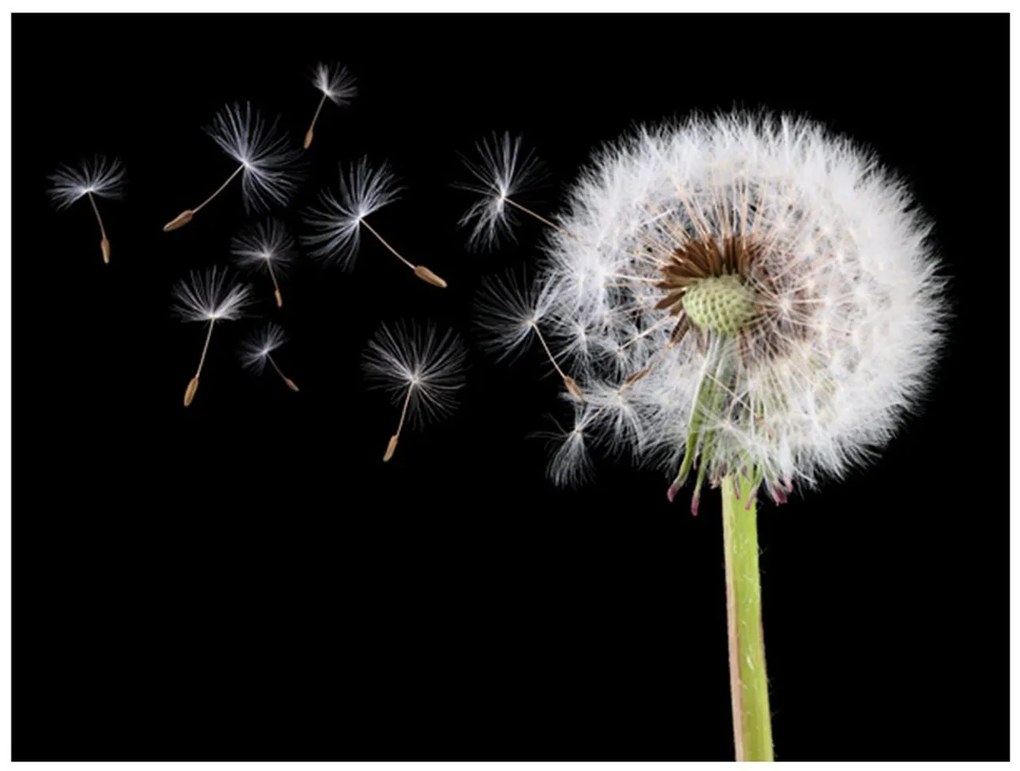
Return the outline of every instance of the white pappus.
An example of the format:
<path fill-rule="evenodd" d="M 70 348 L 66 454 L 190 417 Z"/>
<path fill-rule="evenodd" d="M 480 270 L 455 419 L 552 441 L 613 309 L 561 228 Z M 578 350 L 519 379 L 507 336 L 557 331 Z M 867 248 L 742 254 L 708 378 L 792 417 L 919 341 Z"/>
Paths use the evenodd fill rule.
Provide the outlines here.
<path fill-rule="evenodd" d="M 463 215 L 459 224 L 472 229 L 467 241 L 470 248 L 483 249 L 492 248 L 503 238 L 514 239 L 513 227 L 517 224 L 516 213 L 523 213 L 551 226 L 555 225 L 518 202 L 513 197 L 532 189 L 542 181 L 543 175 L 540 164 L 531 151 L 521 153 L 522 138 L 505 133 L 481 140 L 476 146 L 477 159 L 463 158 L 464 164 L 473 177 L 470 182 L 460 183 L 455 186 L 480 196 Z"/>
<path fill-rule="evenodd" d="M 385 248 L 420 279 L 434 286 L 445 288 L 448 283 L 426 267 L 413 264 L 399 253 L 367 220 L 368 216 L 398 199 L 401 189 L 387 162 L 373 168 L 365 156 L 353 164 L 349 171 L 340 166 L 339 188 L 336 194 L 327 189 L 320 193 L 317 203 L 305 212 L 304 220 L 312 233 L 301 238 L 310 247 L 312 255 L 338 263 L 344 269 L 351 269 L 357 256 L 361 240 L 361 227 L 365 228 Z"/>
<path fill-rule="evenodd" d="M 204 322 L 209 325 L 196 373 L 187 386 L 184 399 L 184 407 L 189 406 L 195 396 L 215 325 L 219 321 L 233 321 L 241 318 L 250 302 L 249 287 L 232 282 L 226 271 L 214 267 L 203 270 L 191 272 L 186 280 L 179 281 L 172 289 L 172 312 L 184 322 Z"/>
<path fill-rule="evenodd" d="M 274 205 L 286 205 L 295 192 L 300 178 L 300 151 L 290 145 L 288 138 L 279 127 L 279 118 L 269 121 L 249 103 L 228 105 L 218 112 L 206 131 L 223 152 L 239 165 L 223 184 L 198 206 L 183 211 L 164 226 L 163 231 L 175 230 L 189 223 L 198 212 L 218 196 L 236 176 L 241 175 L 242 199 L 248 213 L 262 211 Z"/>
<path fill-rule="evenodd" d="M 256 223 L 247 227 L 233 238 L 231 244 L 231 252 L 237 262 L 241 267 L 258 270 L 266 270 L 272 280 L 277 307 L 282 307 L 282 295 L 278 279 L 287 273 L 294 256 L 295 246 L 294 241 L 281 221 L 274 219 L 268 219 Z"/>
<path fill-rule="evenodd" d="M 390 326 L 382 325 L 370 341 L 363 356 L 363 370 L 370 385 L 387 391 L 402 409 L 396 430 L 389 441 L 383 460 L 388 462 L 394 453 L 405 421 L 420 426 L 449 414 L 456 407 L 458 393 L 465 383 L 466 349 L 460 339 L 450 330 L 440 333 L 432 323 L 398 322 Z"/>
<path fill-rule="evenodd" d="M 258 374 L 264 372 L 267 362 L 291 391 L 298 392 L 299 388 L 294 381 L 283 373 L 272 354 L 279 348 L 287 342 L 287 337 L 282 327 L 275 323 L 269 322 L 251 334 L 243 341 L 240 351 L 242 365 Z"/>
<path fill-rule="evenodd" d="M 356 80 L 345 66 L 338 64 L 318 63 L 314 68 L 311 79 L 316 89 L 322 94 L 310 125 L 305 136 L 303 147 L 307 150 L 313 140 L 314 134 L 314 129 L 324 104 L 327 99 L 339 107 L 349 104 L 357 94 Z"/>
<path fill-rule="evenodd" d="M 75 165 L 61 165 L 49 178 L 51 185 L 47 192 L 57 211 L 65 209 L 83 197 L 87 197 L 94 213 L 101 233 L 101 252 L 104 263 L 109 264 L 111 254 L 110 243 L 95 198 L 122 199 L 125 183 L 125 171 L 123 165 L 119 159 L 96 155 Z"/>

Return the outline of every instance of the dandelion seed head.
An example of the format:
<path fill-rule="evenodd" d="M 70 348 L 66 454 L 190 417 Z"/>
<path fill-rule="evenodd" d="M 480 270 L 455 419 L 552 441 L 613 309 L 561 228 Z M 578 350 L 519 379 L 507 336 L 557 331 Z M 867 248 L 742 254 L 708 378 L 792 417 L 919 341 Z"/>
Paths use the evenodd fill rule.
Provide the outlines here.
<path fill-rule="evenodd" d="M 561 232 L 553 232 L 543 278 L 557 356 L 573 355 L 573 374 L 586 395 L 586 441 L 631 453 L 639 462 L 675 465 L 688 449 L 707 482 L 736 473 L 761 481 L 766 489 L 787 490 L 794 483 L 812 486 L 869 459 L 892 435 L 923 393 L 944 332 L 946 309 L 929 237 L 932 226 L 918 210 L 904 183 L 881 166 L 874 154 L 805 119 L 736 113 L 640 130 L 602 152 L 573 189 Z"/>
<path fill-rule="evenodd" d="M 61 165 L 49 178 L 51 183 L 48 194 L 55 207 L 59 210 L 65 209 L 81 198 L 89 194 L 103 198 L 118 199 L 123 196 L 125 181 L 125 171 L 123 165 L 119 159 L 96 155 L 75 165 Z"/>
<path fill-rule="evenodd" d="M 315 204 L 304 213 L 304 221 L 312 233 L 302 238 L 314 256 L 334 261 L 346 270 L 352 267 L 359 248 L 362 220 L 366 217 L 398 199 L 401 189 L 387 162 L 373 168 L 364 156 L 347 170 L 341 165 L 338 191 L 324 190 Z"/>
<path fill-rule="evenodd" d="M 476 158 L 465 158 L 464 163 L 472 177 L 470 182 L 458 184 L 459 188 L 480 196 L 462 216 L 459 225 L 472 228 L 468 239 L 469 247 L 483 249 L 494 247 L 503 237 L 514 239 L 513 229 L 517 222 L 517 214 L 507 199 L 533 189 L 542 179 L 541 166 L 531 152 L 521 153 L 521 138 L 505 133 L 484 139 L 476 144 Z"/>
<path fill-rule="evenodd" d="M 215 266 L 207 269 L 191 271 L 187 279 L 179 281 L 172 289 L 172 312 L 184 322 L 232 321 L 241 318 L 251 301 L 248 286 L 234 283 L 226 270 Z"/>
<path fill-rule="evenodd" d="M 505 274 L 487 277 L 482 283 L 475 302 L 475 316 L 481 344 L 500 358 L 509 357 L 520 352 L 536 331 L 550 309 L 550 294 L 542 283 L 523 274 L 510 272 Z"/>
<path fill-rule="evenodd" d="M 206 131 L 225 153 L 242 166 L 242 195 L 245 208 L 250 212 L 264 211 L 274 205 L 287 205 L 296 191 L 300 180 L 301 158 L 300 150 L 291 145 L 286 135 L 279 127 L 279 118 L 269 122 L 249 103 L 227 105 L 217 113 Z"/>
<path fill-rule="evenodd" d="M 320 92 L 337 106 L 343 106 L 350 103 L 357 95 L 356 81 L 354 77 L 344 65 L 336 64 L 317 63 L 313 71 L 312 82 Z"/>
<path fill-rule="evenodd" d="M 409 391 L 408 416 L 412 423 L 420 426 L 449 414 L 456 407 L 459 391 L 465 383 L 466 349 L 460 339 L 449 330 L 440 333 L 432 323 L 411 323 L 402 321 L 391 325 L 382 325 L 368 344 L 363 357 L 363 370 L 370 385 L 388 391 L 396 405 L 402 404 Z"/>

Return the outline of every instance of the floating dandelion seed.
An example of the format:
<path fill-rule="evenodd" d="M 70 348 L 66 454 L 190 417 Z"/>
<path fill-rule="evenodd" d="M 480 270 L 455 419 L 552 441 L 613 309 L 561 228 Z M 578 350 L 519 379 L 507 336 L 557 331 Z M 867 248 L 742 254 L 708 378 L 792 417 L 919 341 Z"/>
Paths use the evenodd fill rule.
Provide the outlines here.
<path fill-rule="evenodd" d="M 208 322 L 208 329 L 196 373 L 187 386 L 184 398 L 184 407 L 189 406 L 195 395 L 208 350 L 214 326 L 217 321 L 231 321 L 239 319 L 250 301 L 248 287 L 230 283 L 226 272 L 215 267 L 201 271 L 192 271 L 187 279 L 177 283 L 172 290 L 172 312 L 185 322 Z"/>
<path fill-rule="evenodd" d="M 761 620 L 756 508 L 759 490 L 781 504 L 796 485 L 813 487 L 826 477 L 839 478 L 886 443 L 923 393 L 942 339 L 946 305 L 928 239 L 930 224 L 918 211 L 904 184 L 882 168 L 874 155 L 806 120 L 735 113 L 643 130 L 602 152 L 574 189 L 561 228 L 552 233 L 548 264 L 543 273 L 544 320 L 561 357 L 571 355 L 586 400 L 549 469 L 554 481 L 571 481 L 588 468 L 587 450 L 595 443 L 627 451 L 638 461 L 680 467 L 668 491 L 670 501 L 693 475 L 691 508 L 695 513 L 706 482 L 722 494 L 732 700 L 737 760 L 773 758 Z M 506 332 L 505 346 L 519 345 L 519 332 Z"/>
<path fill-rule="evenodd" d="M 244 341 L 241 348 L 241 360 L 243 365 L 258 374 L 262 373 L 265 369 L 267 362 L 288 387 L 295 392 L 300 391 L 295 382 L 284 374 L 272 356 L 273 352 L 287 342 L 287 338 L 283 328 L 271 321 Z"/>
<path fill-rule="evenodd" d="M 240 266 L 251 269 L 267 271 L 273 283 L 275 300 L 278 307 L 282 307 L 282 295 L 277 277 L 283 276 L 289 267 L 294 255 L 294 241 L 281 222 L 274 219 L 257 222 L 243 231 L 232 240 L 231 251 Z"/>
<path fill-rule="evenodd" d="M 505 358 L 521 351 L 533 337 L 537 338 L 548 360 L 562 380 L 567 390 L 575 397 L 583 400 L 583 396 L 574 379 L 565 373 L 542 333 L 539 323 L 550 310 L 552 297 L 548 289 L 512 272 L 501 276 L 489 277 L 483 281 L 476 300 L 476 320 L 483 346 L 492 351 L 500 358 Z"/>
<path fill-rule="evenodd" d="M 219 147 L 239 165 L 220 187 L 195 208 L 185 210 L 164 226 L 163 231 L 171 231 L 187 225 L 197 213 L 219 195 L 236 176 L 241 175 L 242 197 L 246 211 L 253 212 L 264 210 L 274 204 L 281 205 L 287 204 L 297 188 L 299 151 L 289 145 L 289 139 L 278 129 L 278 118 L 269 123 L 250 103 L 227 105 L 215 116 L 211 125 L 206 130 Z"/>
<path fill-rule="evenodd" d="M 313 140 L 314 129 L 325 101 L 328 99 L 339 107 L 347 105 L 357 94 L 355 79 L 346 67 L 336 64 L 328 65 L 320 62 L 314 69 L 312 81 L 316 88 L 322 94 L 310 125 L 305 136 L 303 147 L 307 150 Z"/>
<path fill-rule="evenodd" d="M 426 267 L 411 263 L 392 247 L 367 221 L 366 217 L 397 199 L 401 190 L 386 162 L 377 168 L 370 167 L 367 158 L 361 158 L 346 175 L 341 166 L 339 192 L 338 196 L 327 190 L 320 194 L 317 205 L 305 214 L 305 222 L 316 233 L 303 239 L 311 246 L 314 255 L 331 259 L 337 262 L 345 269 L 352 267 L 360 245 L 360 235 L 362 225 L 392 254 L 405 265 L 420 279 L 434 286 L 445 288 L 448 283 Z"/>
<path fill-rule="evenodd" d="M 457 187 L 482 196 L 464 213 L 459 225 L 472 227 L 468 242 L 470 248 L 491 248 L 503 237 L 514 239 L 513 227 L 516 223 L 515 211 L 523 213 L 557 230 L 559 226 L 516 201 L 513 197 L 534 188 L 543 178 L 538 161 L 531 151 L 521 154 L 521 138 L 505 133 L 501 136 L 496 134 L 475 144 L 478 160 L 464 158 L 464 163 L 474 178 L 470 183 L 458 183 Z"/>
<path fill-rule="evenodd" d="M 458 337 L 448 330 L 440 335 L 432 324 L 416 325 L 399 322 L 392 327 L 381 326 L 366 348 L 363 360 L 363 367 L 367 378 L 373 386 L 386 390 L 401 407 L 400 418 L 395 432 L 389 440 L 383 460 L 389 462 L 395 451 L 406 420 L 419 425 L 440 418 L 452 411 L 456 405 L 458 390 L 463 387 L 466 350 Z"/>
<path fill-rule="evenodd" d="M 109 159 L 99 154 L 91 159 L 83 161 L 77 166 L 62 165 L 49 178 L 52 183 L 48 193 L 57 210 L 64 210 L 82 197 L 88 198 L 98 223 L 101 235 L 101 252 L 104 263 L 108 264 L 110 259 L 110 243 L 95 198 L 120 199 L 123 195 L 125 173 L 122 163 L 117 159 Z"/>

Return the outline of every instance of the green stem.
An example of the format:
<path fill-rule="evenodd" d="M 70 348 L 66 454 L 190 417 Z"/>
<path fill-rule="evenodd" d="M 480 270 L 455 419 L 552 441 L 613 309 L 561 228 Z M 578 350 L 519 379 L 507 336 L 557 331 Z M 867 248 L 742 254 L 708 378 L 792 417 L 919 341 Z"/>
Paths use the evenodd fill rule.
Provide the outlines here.
<path fill-rule="evenodd" d="M 725 562 L 730 678 L 736 757 L 738 761 L 773 761 L 773 749 L 762 622 L 756 507 L 756 484 L 749 478 L 728 476 L 721 481 L 723 504 L 723 530 Z M 739 497 L 736 490 L 739 478 Z"/>

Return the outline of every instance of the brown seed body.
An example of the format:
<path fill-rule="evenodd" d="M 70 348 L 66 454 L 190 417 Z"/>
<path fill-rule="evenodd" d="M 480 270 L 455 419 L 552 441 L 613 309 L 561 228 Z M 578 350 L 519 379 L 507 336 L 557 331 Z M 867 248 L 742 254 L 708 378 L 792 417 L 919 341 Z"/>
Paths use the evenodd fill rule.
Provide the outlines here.
<path fill-rule="evenodd" d="M 189 209 L 182 212 L 164 226 L 162 231 L 167 232 L 175 230 L 189 223 L 192 219 L 194 215 L 194 211 Z"/>

